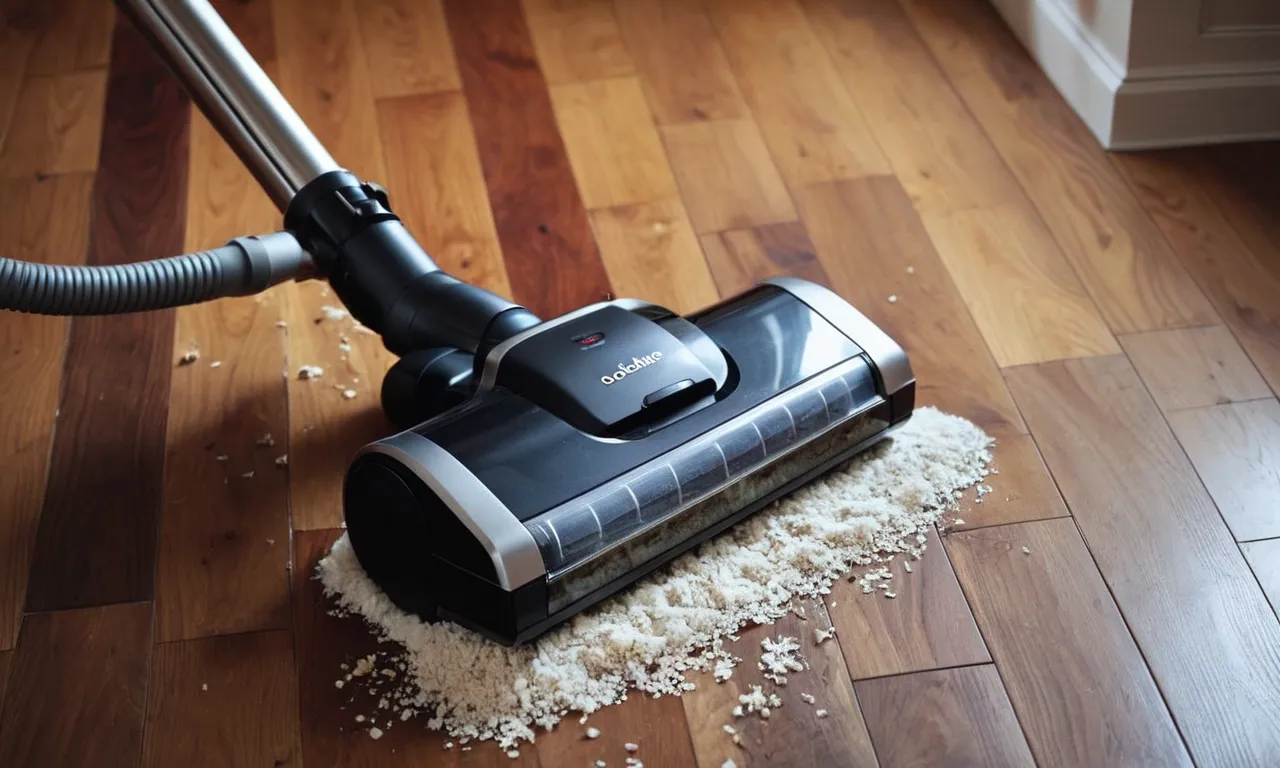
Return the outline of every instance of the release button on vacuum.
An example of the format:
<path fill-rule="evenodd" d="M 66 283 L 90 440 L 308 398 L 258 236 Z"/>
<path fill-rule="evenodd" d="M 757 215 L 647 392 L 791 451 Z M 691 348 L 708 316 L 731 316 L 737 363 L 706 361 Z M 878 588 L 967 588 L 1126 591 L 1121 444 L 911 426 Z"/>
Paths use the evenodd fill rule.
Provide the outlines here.
<path fill-rule="evenodd" d="M 685 379 L 661 388 L 647 395 L 643 399 L 643 406 L 647 408 L 652 407 L 673 396 L 693 386 L 695 382 L 693 379 Z"/>

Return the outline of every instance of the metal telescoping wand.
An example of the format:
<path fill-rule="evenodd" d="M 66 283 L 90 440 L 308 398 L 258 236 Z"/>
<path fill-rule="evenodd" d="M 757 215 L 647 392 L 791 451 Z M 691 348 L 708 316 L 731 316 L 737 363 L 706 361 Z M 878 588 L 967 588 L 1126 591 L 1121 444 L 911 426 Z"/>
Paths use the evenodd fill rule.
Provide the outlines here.
<path fill-rule="evenodd" d="M 283 214 L 299 190 L 317 177 L 341 169 L 207 0 L 117 0 L 119 6 L 164 58 L 207 118 L 211 121 Z"/>

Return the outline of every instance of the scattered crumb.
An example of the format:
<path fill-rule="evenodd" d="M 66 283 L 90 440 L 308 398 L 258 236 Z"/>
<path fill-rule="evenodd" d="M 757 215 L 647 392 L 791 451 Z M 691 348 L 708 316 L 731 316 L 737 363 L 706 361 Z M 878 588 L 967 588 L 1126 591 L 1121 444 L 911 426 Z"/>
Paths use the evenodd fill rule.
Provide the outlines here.
<path fill-rule="evenodd" d="M 906 573 L 912 573 L 913 569 L 909 561 L 904 561 L 903 566 Z"/>
<path fill-rule="evenodd" d="M 771 709 L 768 707 L 762 707 L 758 713 L 762 719 L 766 719 L 770 718 L 771 714 Z"/>
<path fill-rule="evenodd" d="M 343 398 L 348 400 L 353 399 L 357 396 L 357 392 L 352 389 L 345 389 L 342 393 Z"/>
<path fill-rule="evenodd" d="M 819 628 L 815 628 L 814 633 L 815 645 L 820 644 L 834 636 L 835 632 L 834 626 L 825 630 Z"/>
<path fill-rule="evenodd" d="M 639 747 L 637 744 L 629 742 L 624 744 L 624 749 L 630 753 L 634 753 L 638 751 Z"/>
<path fill-rule="evenodd" d="M 896 303 L 898 299 L 899 298 L 895 295 L 890 295 L 888 298 L 888 302 L 891 303 Z"/>
<path fill-rule="evenodd" d="M 267 538 L 266 541 L 269 545 L 274 546 L 275 542 L 275 540 L 271 538 Z"/>
<path fill-rule="evenodd" d="M 335 688 L 342 689 L 345 684 L 343 680 L 339 679 L 334 681 Z"/>
<path fill-rule="evenodd" d="M 223 462 L 228 461 L 229 456 L 225 454 L 220 454 L 215 457 L 216 461 Z"/>
<path fill-rule="evenodd" d="M 719 768 L 737 768 L 736 763 L 731 759 L 726 759 Z"/>
<path fill-rule="evenodd" d="M 811 705 L 815 703 L 816 699 L 812 694 L 806 693 L 801 693 L 800 696 L 802 700 L 806 703 Z"/>
<path fill-rule="evenodd" d="M 830 602 L 830 607 L 834 608 L 838 606 L 838 602 L 837 602 L 833 600 L 833 601 Z"/>
<path fill-rule="evenodd" d="M 332 321 L 339 321 L 344 319 L 350 315 L 345 309 L 326 304 L 321 306 L 320 309 L 323 314 L 325 319 Z"/>
<path fill-rule="evenodd" d="M 360 715 L 358 714 L 355 718 L 356 722 L 364 722 L 366 718 L 365 717 L 364 715 Z"/>
<path fill-rule="evenodd" d="M 589 739 L 595 739 L 599 737 L 600 733 L 599 729 L 594 727 L 590 727 L 586 729 L 585 735 Z"/>
<path fill-rule="evenodd" d="M 736 718 L 740 718 L 744 716 L 744 708 L 740 705 L 736 705 L 732 711 L 732 715 Z"/>
<path fill-rule="evenodd" d="M 910 274 L 914 274 L 915 270 L 914 266 L 908 265 L 906 269 L 907 273 Z"/>
<path fill-rule="evenodd" d="M 597 759 L 594 763 L 595 768 L 607 768 L 607 763 L 601 759 Z"/>
<path fill-rule="evenodd" d="M 283 320 L 277 320 L 275 324 L 277 328 L 287 328 L 287 322 Z"/>
<path fill-rule="evenodd" d="M 267 432 L 261 437 L 256 440 L 256 444 L 259 446 L 263 446 L 270 447 L 275 445 L 275 441 L 271 432 Z"/>
<path fill-rule="evenodd" d="M 757 666 L 764 673 L 764 677 L 778 684 L 785 684 L 787 672 L 801 672 L 806 668 L 799 654 L 801 645 L 794 637 L 779 636 L 776 640 L 771 638 L 764 638 L 761 643 L 763 650 L 760 661 Z"/>
<path fill-rule="evenodd" d="M 370 737 L 376 740 L 381 738 L 384 732 L 376 726 L 372 726 L 368 732 Z"/>
<path fill-rule="evenodd" d="M 222 361 L 218 360 L 215 360 L 210 363 L 210 368 L 218 368 L 222 366 Z"/>
<path fill-rule="evenodd" d="M 288 463 L 288 454 L 282 454 L 274 459 L 274 464 L 278 467 L 287 467 Z"/>
<path fill-rule="evenodd" d="M 349 353 L 351 349 L 351 344 L 343 342 L 338 345 L 340 352 L 344 353 Z"/>
<path fill-rule="evenodd" d="M 1023 553 L 1028 555 L 1031 554 L 1031 550 L 1026 546 L 1025 545 L 1020 548 Z"/>
<path fill-rule="evenodd" d="M 722 730 L 726 733 L 732 735 L 737 732 L 735 727 L 729 724 L 722 725 Z"/>
<path fill-rule="evenodd" d="M 241 477 L 246 479 L 250 479 L 254 477 L 255 471 L 251 470 L 244 473 L 242 473 Z"/>
<path fill-rule="evenodd" d="M 735 745 L 741 745 L 741 739 L 740 735 L 736 734 L 732 736 L 732 740 Z"/>
<path fill-rule="evenodd" d="M 323 368 L 316 366 L 304 365 L 299 368 L 298 375 L 298 380 L 309 380 L 319 378 L 323 375 Z"/>
<path fill-rule="evenodd" d="M 828 715 L 828 711 L 822 708 L 815 710 L 815 716 L 819 718 L 824 718 Z"/>
<path fill-rule="evenodd" d="M 579 724 L 584 724 L 587 722 L 589 715 L 584 713 L 579 720 Z"/>
<path fill-rule="evenodd" d="M 791 611 L 800 618 L 807 621 L 807 616 L 803 605 L 793 604 L 789 607 Z"/>
<path fill-rule="evenodd" d="M 178 366 L 183 366 L 190 365 L 198 361 L 200 355 L 198 350 L 193 347 L 183 354 L 178 361 Z"/>
<path fill-rule="evenodd" d="M 202 691 L 208 691 L 208 687 L 207 683 L 202 683 L 201 688 Z"/>
<path fill-rule="evenodd" d="M 886 591 L 884 596 L 889 599 L 897 598 L 896 597 L 896 593 L 892 591 Z"/>
<path fill-rule="evenodd" d="M 446 741 L 443 747 L 446 750 L 450 750 L 454 748 L 454 741 Z"/>
<path fill-rule="evenodd" d="M 471 746 L 463 746 L 462 748 L 461 746 L 461 751 L 465 752 L 473 750 Z"/>
<path fill-rule="evenodd" d="M 515 759 L 519 757 L 519 751 L 515 749 L 511 749 L 506 752 L 507 756 L 512 759 Z"/>
<path fill-rule="evenodd" d="M 356 320 L 351 327 L 353 331 L 376 336 L 376 332 Z"/>

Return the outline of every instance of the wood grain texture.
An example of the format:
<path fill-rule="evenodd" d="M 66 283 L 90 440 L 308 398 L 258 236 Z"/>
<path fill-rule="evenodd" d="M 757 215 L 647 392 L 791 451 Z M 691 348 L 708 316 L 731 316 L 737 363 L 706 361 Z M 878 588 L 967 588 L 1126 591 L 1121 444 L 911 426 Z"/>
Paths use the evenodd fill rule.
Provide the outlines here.
<path fill-rule="evenodd" d="M 1236 539 L 1242 541 L 1280 537 L 1280 401 L 1271 399 L 1229 404 L 1187 410 L 1166 414 L 1169 423 Z"/>
<path fill-rule="evenodd" d="M 864 710 L 881 768 L 890 768 L 925 765 L 1030 766 L 1035 764 L 995 667 L 986 665 L 923 672 L 874 680 L 859 681 L 855 686 Z"/>
<path fill-rule="evenodd" d="M 447 0 L 445 7 L 475 132 L 499 239 L 502 244 L 514 300 L 545 317 L 555 316 L 602 299 L 609 291 L 609 285 L 570 166 L 518 0 Z"/>
<path fill-rule="evenodd" d="M 149 599 L 153 593 L 157 519 L 160 509 L 174 317 L 172 311 L 78 318 L 71 323 L 46 499 L 38 532 L 26 606 L 33 611 Z M 188 101 L 178 84 L 128 23 L 116 24 L 102 137 L 102 163 L 93 187 L 87 263 L 101 266 L 169 256 L 182 252 L 188 137 Z"/>
<path fill-rule="evenodd" d="M 23 85 L 27 62 L 34 43 L 34 35 L 11 22 L 0 25 L 0 150 L 2 150 L 14 115 L 14 110 Z"/>
<path fill-rule="evenodd" d="M 510 298 L 511 290 L 489 202 L 465 98 L 459 91 L 382 100 L 377 104 L 378 118 L 389 167 L 388 192 L 392 207 L 421 245 L 444 270 L 457 278 Z"/>
<path fill-rule="evenodd" d="M 387 728 L 382 738 L 376 741 L 367 734 L 367 727 L 354 721 L 355 713 L 375 711 L 376 700 L 355 685 L 339 689 L 333 683 L 344 674 L 340 665 L 385 649 L 359 617 L 340 618 L 329 615 L 331 600 L 323 595 L 321 583 L 314 578 L 316 564 L 343 532 L 339 529 L 301 531 L 294 536 L 293 605 L 303 765 L 381 768 L 389 763 L 426 766 L 537 765 L 536 755 L 526 748 L 518 761 L 509 760 L 490 743 L 466 753 L 443 750 L 446 737 L 414 720 Z"/>
<path fill-rule="evenodd" d="M 1071 519 L 1059 519 L 952 533 L 944 541 L 1032 749 L 1041 766 L 1119 765 L 1187 766 L 1191 763 L 1148 669 Z"/>
<path fill-rule="evenodd" d="M 1273 180 L 1280 171 L 1280 152 L 1276 148 L 1276 141 L 1235 145 L 1227 144 L 1206 149 L 1220 175 L 1231 181 L 1221 186 L 1222 197 L 1218 201 L 1218 206 L 1241 239 L 1276 279 L 1280 280 L 1280 224 L 1276 220 L 1275 212 L 1280 206 L 1280 194 L 1275 189 Z"/>
<path fill-rule="evenodd" d="M 954 518 L 964 522 L 954 525 L 954 530 L 965 530 L 979 527 L 1068 516 L 1070 513 L 1045 465 L 1033 438 L 1025 434 L 1006 434 L 997 438 L 991 450 L 993 455 L 992 473 L 983 480 L 982 485 L 991 491 L 979 494 L 976 487 L 965 490 L 957 501 Z"/>
<path fill-rule="evenodd" d="M 0 649 L 13 648 L 17 641 L 40 512 L 46 492 L 46 480 L 66 344 L 68 320 L 61 318 L 7 312 L 0 325 L 0 390 L 7 392 L 5 408 L 0 409 L 0 494 Z M 70 264 L 83 263 L 86 251 L 92 177 L 87 174 L 71 174 L 45 179 L 0 180 L 0 199 L 22 202 L 0 207 L 0 252 L 7 257 L 42 263 Z"/>
<path fill-rule="evenodd" d="M 11 668 L 11 663 L 14 652 L 10 650 L 0 651 L 0 714 L 2 714 L 2 708 Z M 0 719 L 0 729 L 3 729 L 3 721 Z"/>
<path fill-rule="evenodd" d="M 373 0 L 361 4 L 358 16 L 365 50 L 367 54 L 373 94 L 378 98 L 458 90 L 461 84 L 441 0 Z M 389 171 L 394 167 L 394 161 L 389 161 Z"/>
<path fill-rule="evenodd" d="M 696 231 L 704 233 L 796 220 L 797 216 L 792 200 L 755 123 L 750 119 L 664 126 L 661 130 L 672 168 Z"/>
<path fill-rule="evenodd" d="M 266 69 L 269 76 L 276 82 L 275 71 L 273 67 L 277 59 L 274 24 L 272 18 L 272 0 L 211 0 L 211 4 L 255 60 Z"/>
<path fill-rule="evenodd" d="M 1268 270 L 1260 254 L 1253 253 L 1222 212 L 1219 202 L 1230 199 L 1235 182 L 1197 151 L 1172 151 L 1119 156 L 1114 160 L 1182 260 L 1274 391 L 1280 391 L 1280 277 Z"/>
<path fill-rule="evenodd" d="M 698 688 L 682 696 L 699 768 L 720 768 L 729 757 L 741 768 L 769 766 L 875 766 L 875 756 L 839 645 L 831 639 L 817 646 L 814 641 L 814 629 L 831 627 L 829 612 L 819 601 L 808 599 L 797 601 L 806 618 L 789 613 L 772 626 L 753 626 L 740 632 L 739 640 L 726 643 L 726 649 L 743 660 L 726 682 L 716 683 L 710 673 L 699 673 L 690 678 Z M 764 679 L 758 670 L 762 640 L 784 636 L 798 639 L 807 670 L 788 674 L 785 687 Z M 754 715 L 739 719 L 731 715 L 741 693 L 746 693 L 752 685 L 760 685 L 765 693 L 775 693 L 784 701 L 765 721 Z M 731 735 L 722 730 L 726 723 L 735 728 L 742 744 L 734 745 Z M 828 715 L 820 719 L 815 712 L 826 708 Z M 807 703 L 801 694 L 813 696 L 814 704 Z"/>
<path fill-rule="evenodd" d="M 373 74 L 368 67 L 368 56 L 360 36 L 359 18 L 363 10 L 357 11 L 355 0 L 272 0 L 278 70 L 278 86 L 291 105 L 339 165 L 366 180 L 381 182 L 387 178 L 374 107 Z"/>
<path fill-rule="evenodd" d="M 1202 328 L 1189 328 L 1130 335 L 1120 337 L 1121 345 L 1162 411 L 1168 412 L 1183 409 L 1269 398 L 1271 391 L 1229 330 L 1221 325 Z"/>
<path fill-rule="evenodd" d="M 1280 702 L 1273 694 L 1280 685 L 1280 626 L 1192 467 L 1126 358 L 1118 355 L 1025 367 L 1005 372 L 1016 399 L 1108 585 L 1150 667 L 1198 765 L 1266 764 L 1280 749 Z"/>
<path fill-rule="evenodd" d="M 26 26 L 36 33 L 31 57 L 28 62 L 28 73 L 35 75 L 64 74 L 80 70 L 104 68 L 108 63 L 112 34 L 114 7 L 112 3 L 101 0 L 51 0 L 44 2 L 32 2 L 19 12 L 17 23 Z"/>
<path fill-rule="evenodd" d="M 1118 345 L 1100 314 L 1039 220 L 1018 206 L 964 211 L 924 217 L 925 227 L 1000 366 L 1008 366 L 1048 360 L 1119 352 Z"/>
<path fill-rule="evenodd" d="M 1272 539 L 1264 541 L 1241 543 L 1241 548 L 1255 575 L 1277 614 L 1280 618 L 1280 539 Z"/>
<path fill-rule="evenodd" d="M 871 594 L 863 594 L 858 583 L 842 579 L 833 584 L 827 603 L 837 602 L 839 607 L 831 608 L 832 620 L 851 675 L 855 680 L 946 667 L 989 662 L 990 658 L 936 531 L 927 532 L 926 549 L 909 574 L 898 561 L 889 566 L 894 575 L 889 590 L 876 590 Z M 885 597 L 888 592 L 895 594 L 894 598 Z"/>
<path fill-rule="evenodd" d="M 142 765 L 158 768 L 173 766 L 298 766 L 302 765 L 292 634 L 286 630 L 243 634 L 157 645 L 152 658 Z"/>
<path fill-rule="evenodd" d="M 895 174 L 923 216 L 973 208 L 1014 205 L 1035 217 L 1028 200 L 996 149 L 951 86 L 896 0 L 802 0 L 803 8 L 851 94 L 857 102 Z"/>
<path fill-rule="evenodd" d="M 150 637 L 151 604 L 139 602 L 31 615 L 26 618 L 20 642 L 11 662 L 12 668 L 0 718 L 0 766 L 136 766 L 142 743 Z"/>
<path fill-rule="evenodd" d="M 784 178 L 792 185 L 888 173 L 889 167 L 865 121 L 798 6 L 793 3 L 768 0 L 712 0 L 706 4 L 738 81 Z"/>
<path fill-rule="evenodd" d="M 642 298 L 685 315 L 716 303 L 719 295 L 694 232 L 679 197 L 656 202 L 601 209 L 591 213 L 592 223 L 610 281 L 618 295 Z"/>
<path fill-rule="evenodd" d="M 592 766 L 601 758 L 611 765 L 622 765 L 630 757 L 655 766 L 692 766 L 696 761 L 680 698 L 668 695 L 656 699 L 642 692 L 632 691 L 623 703 L 603 709 L 589 717 L 587 725 L 581 725 L 571 712 L 552 732 L 538 733 L 535 745 L 522 747 L 520 752 L 536 750 L 540 763 L 547 766 L 571 765 Z M 595 739 L 587 739 L 584 734 L 587 727 L 597 728 L 601 735 Z M 640 748 L 632 754 L 623 747 L 628 742 Z"/>
<path fill-rule="evenodd" d="M 1026 433 L 1026 428 L 1000 376 L 999 371 L 948 272 L 935 251 L 908 197 L 892 176 L 810 185 L 797 191 L 797 205 L 833 289 L 906 348 L 917 379 L 917 402 L 971 419 L 995 436 Z"/>
<path fill-rule="evenodd" d="M 232 298 L 178 309 L 171 359 L 178 360 L 188 349 L 199 348 L 200 360 L 173 371 L 170 389 L 156 590 L 156 638 L 158 642 L 289 627 L 289 531 L 288 468 L 274 465 L 278 456 L 287 455 L 289 426 L 286 385 L 279 374 L 285 360 L 285 331 L 276 326 L 281 311 L 279 290 L 258 296 Z M 184 251 L 194 251 L 249 233 L 269 231 L 278 226 L 272 205 L 227 145 L 202 116 L 193 111 L 187 193 L 188 207 Z"/>
<path fill-rule="evenodd" d="M 622 39 L 610 0 L 523 0 L 524 11 L 540 65 L 548 83 L 553 85 L 633 74 L 634 64 Z"/>
<path fill-rule="evenodd" d="M 702 236 L 700 240 L 713 276 L 722 295 L 729 296 L 745 291 L 760 280 L 780 275 L 789 275 L 825 285 L 829 282 L 819 262 L 803 225 L 797 222 L 789 222 L 746 229 L 728 230 Z"/>
<path fill-rule="evenodd" d="M 716 33 L 702 6 L 683 0 L 615 0 L 614 5 L 622 36 L 634 60 L 656 121 L 660 124 L 749 118 L 750 114 Z"/>
<path fill-rule="evenodd" d="M 675 182 L 637 77 L 623 77 L 554 86 L 550 90 L 557 121 L 584 204 L 591 209 L 662 200 L 676 194 Z"/>
<path fill-rule="evenodd" d="M 16 176 L 94 171 L 98 167 L 106 77 L 105 71 L 91 71 L 61 75 L 26 77 L 15 103 L 13 113 L 23 118 L 12 123 L 0 152 L 0 176 Z"/>
<path fill-rule="evenodd" d="M 289 438 L 287 446 L 291 522 L 295 531 L 337 527 L 342 521 L 342 483 L 352 458 L 361 447 L 394 432 L 380 407 L 381 378 L 396 359 L 384 347 L 379 336 L 358 327 L 337 298 L 323 282 L 311 282 L 283 285 L 280 297 L 287 338 L 287 366 L 276 375 L 287 381 Z M 318 378 L 302 379 L 300 372 L 303 366 L 319 367 L 324 372 Z"/>
<path fill-rule="evenodd" d="M 945 73 L 1028 194 L 1115 333 L 1213 323 L 1215 313 L 1110 164 L 1107 156 L 988 4 L 977 0 L 904 0 L 908 13 Z"/>

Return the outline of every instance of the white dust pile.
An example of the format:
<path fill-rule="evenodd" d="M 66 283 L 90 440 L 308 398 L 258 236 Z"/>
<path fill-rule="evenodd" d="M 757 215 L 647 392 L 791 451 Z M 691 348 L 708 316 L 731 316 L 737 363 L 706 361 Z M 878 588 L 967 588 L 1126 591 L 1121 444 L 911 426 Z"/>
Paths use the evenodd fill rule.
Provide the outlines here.
<path fill-rule="evenodd" d="M 718 681 L 739 661 L 721 648 L 721 641 L 750 623 L 771 624 L 783 616 L 794 599 L 829 593 L 829 585 L 853 566 L 887 562 L 896 553 L 919 553 L 924 532 L 952 505 L 962 490 L 981 481 L 989 470 L 991 439 L 972 423 L 930 408 L 920 408 L 894 436 L 835 471 L 760 512 L 714 540 L 526 646 L 510 649 L 450 623 L 427 624 L 399 610 L 364 574 L 344 534 L 317 567 L 327 594 L 337 599 L 337 612 L 362 615 L 381 638 L 404 649 L 391 663 L 402 670 L 391 705 L 404 720 L 420 712 L 428 717 L 428 726 L 465 741 L 495 739 L 504 750 L 534 738 L 537 725 L 549 730 L 571 711 L 590 713 L 625 699 L 628 688 L 658 694 L 678 694 L 693 687 L 684 674 L 690 670 L 715 670 Z M 768 671 L 778 676 L 794 669 L 789 649 L 777 648 Z"/>

